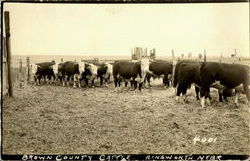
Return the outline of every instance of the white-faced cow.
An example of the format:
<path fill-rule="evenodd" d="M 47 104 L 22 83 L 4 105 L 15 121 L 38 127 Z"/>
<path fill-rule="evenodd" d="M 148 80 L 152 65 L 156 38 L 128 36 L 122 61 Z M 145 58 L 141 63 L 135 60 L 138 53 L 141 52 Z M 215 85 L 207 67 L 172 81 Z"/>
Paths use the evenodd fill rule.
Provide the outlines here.
<path fill-rule="evenodd" d="M 79 63 L 72 61 L 67 61 L 63 63 L 60 66 L 60 68 L 58 72 L 60 72 L 62 74 L 63 86 L 65 86 L 65 81 L 69 82 L 67 83 L 68 85 L 70 80 L 73 76 L 74 82 L 73 88 L 74 87 L 76 87 L 76 84 L 77 82 L 80 89 L 81 85 L 81 81 L 80 83 L 81 75 L 81 74 L 85 72 L 85 63 L 83 62 L 79 62 Z"/>
<path fill-rule="evenodd" d="M 94 65 L 98 66 L 97 67 L 97 78 L 100 78 L 100 86 L 104 85 L 103 84 L 103 80 L 105 84 L 105 86 L 107 86 L 107 82 L 110 78 L 110 77 L 112 74 L 113 70 L 113 66 L 111 64 L 107 63 L 95 63 Z"/>
<path fill-rule="evenodd" d="M 84 80 L 87 87 L 88 86 L 88 82 L 90 79 L 91 83 L 91 86 L 94 87 L 94 81 L 97 76 L 97 71 L 98 67 L 96 65 L 89 63 L 85 63 L 85 70 L 81 75 L 81 79 L 79 80 Z"/>
<path fill-rule="evenodd" d="M 115 86 L 116 88 L 119 82 L 119 86 L 120 85 L 120 81 L 123 80 L 132 80 L 134 85 L 134 91 L 137 87 L 137 83 L 139 83 L 139 91 L 141 91 L 141 89 L 142 85 L 147 73 L 153 74 L 152 73 L 149 69 L 150 60 L 148 59 L 141 59 L 143 60 L 137 62 L 125 61 L 127 60 L 116 61 L 113 66 L 113 74 Z"/>
<path fill-rule="evenodd" d="M 52 66 L 56 63 L 53 61 L 51 62 L 43 62 L 34 64 L 34 63 L 30 65 L 31 70 L 31 74 L 33 77 L 35 81 L 35 85 L 37 83 L 37 79 L 39 84 L 40 84 L 41 78 L 43 78 L 45 83 L 46 83 L 46 79 L 47 77 L 50 81 L 52 76 L 53 78 L 54 74 Z"/>

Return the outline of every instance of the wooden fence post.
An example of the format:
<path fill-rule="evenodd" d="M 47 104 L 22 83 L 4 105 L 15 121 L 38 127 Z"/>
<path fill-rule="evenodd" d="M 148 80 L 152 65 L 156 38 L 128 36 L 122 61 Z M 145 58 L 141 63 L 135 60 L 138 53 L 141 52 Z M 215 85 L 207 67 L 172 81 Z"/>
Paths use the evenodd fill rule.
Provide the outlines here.
<path fill-rule="evenodd" d="M 11 53 L 10 38 L 10 22 L 9 22 L 10 20 L 9 11 L 5 11 L 4 14 L 5 26 L 6 42 L 6 47 L 7 59 L 8 75 L 8 91 L 9 97 L 12 97 L 13 95 L 12 77 L 11 74 Z"/>
<path fill-rule="evenodd" d="M 172 48 L 172 59 L 174 59 L 174 50 Z"/>
<path fill-rule="evenodd" d="M 222 53 L 221 51 L 220 64 L 222 61 Z"/>
<path fill-rule="evenodd" d="M 22 59 L 20 59 L 20 63 L 19 72 L 19 87 L 21 88 L 23 86 L 23 82 L 22 69 Z"/>
<path fill-rule="evenodd" d="M 28 57 L 26 58 L 27 64 L 27 70 L 26 68 L 27 72 L 27 83 L 30 83 L 30 58 Z"/>
<path fill-rule="evenodd" d="M 206 55 L 206 50 L 204 48 L 204 62 L 208 61 L 207 60 Z"/>

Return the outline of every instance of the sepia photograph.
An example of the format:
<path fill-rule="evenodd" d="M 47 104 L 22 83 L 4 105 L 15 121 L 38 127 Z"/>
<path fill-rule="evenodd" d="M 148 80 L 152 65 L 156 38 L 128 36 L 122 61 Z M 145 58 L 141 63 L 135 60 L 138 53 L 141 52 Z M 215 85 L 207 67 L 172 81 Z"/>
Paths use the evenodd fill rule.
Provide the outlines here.
<path fill-rule="evenodd" d="M 76 159 L 91 160 L 90 156 L 76 156 L 80 154 L 103 154 L 100 160 L 130 160 L 124 156 L 117 158 L 108 158 L 104 154 L 159 154 L 195 154 L 250 155 L 250 64 L 249 41 L 249 2 L 233 3 L 38 3 L 6 2 L 2 4 L 1 93 L 1 145 L 2 155 L 23 155 L 22 160 L 36 160 L 33 155 L 58 155 L 58 160 L 72 160 Z M 170 159 L 147 156 L 144 160 L 165 159 Z M 79 158 L 63 158 L 59 155 L 72 155 Z M 215 157 L 208 159 L 221 160 Z"/>

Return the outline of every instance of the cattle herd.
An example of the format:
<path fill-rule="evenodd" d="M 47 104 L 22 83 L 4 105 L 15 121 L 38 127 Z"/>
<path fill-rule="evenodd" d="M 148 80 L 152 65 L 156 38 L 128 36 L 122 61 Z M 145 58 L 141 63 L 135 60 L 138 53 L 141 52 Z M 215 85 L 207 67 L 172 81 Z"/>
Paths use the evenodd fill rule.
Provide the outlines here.
<path fill-rule="evenodd" d="M 187 101 L 186 97 L 186 93 L 193 83 L 194 87 L 195 85 L 196 97 L 199 101 L 201 97 L 201 106 L 205 108 L 205 103 L 210 104 L 210 88 L 214 88 L 218 89 L 219 101 L 227 101 L 227 97 L 234 95 L 235 97 L 235 104 L 238 105 L 238 97 L 241 92 L 246 95 L 248 102 L 250 102 L 250 92 L 249 88 L 250 82 L 250 66 L 239 64 L 231 64 L 215 62 L 208 62 L 204 61 L 202 62 L 191 60 L 179 60 L 175 62 L 171 62 L 163 60 L 158 60 L 142 59 L 137 61 L 123 60 L 116 61 L 112 63 L 102 62 L 104 63 L 91 63 L 82 61 L 78 62 L 74 61 L 69 61 L 58 63 L 54 61 L 48 62 L 43 62 L 30 65 L 31 73 L 34 80 L 35 84 L 40 83 L 41 79 L 48 80 L 55 83 L 69 86 L 69 82 L 73 80 L 73 85 L 76 89 L 77 84 L 80 89 L 83 81 L 87 87 L 89 82 L 90 82 L 93 87 L 95 79 L 100 79 L 100 86 L 102 86 L 104 81 L 107 86 L 107 81 L 112 77 L 114 81 L 115 91 L 121 84 L 121 82 L 125 82 L 125 87 L 130 82 L 135 91 L 138 84 L 140 92 L 144 84 L 148 84 L 150 87 L 150 78 L 163 78 L 163 83 L 166 87 L 173 86 L 176 90 L 176 101 L 178 102 L 181 95 L 184 101 Z"/>

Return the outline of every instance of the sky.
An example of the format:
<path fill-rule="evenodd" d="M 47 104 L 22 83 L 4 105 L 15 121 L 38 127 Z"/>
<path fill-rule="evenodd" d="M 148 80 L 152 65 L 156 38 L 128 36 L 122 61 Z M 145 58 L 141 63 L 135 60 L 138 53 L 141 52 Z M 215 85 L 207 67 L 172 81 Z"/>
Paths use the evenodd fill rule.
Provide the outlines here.
<path fill-rule="evenodd" d="M 131 48 L 136 47 L 148 48 L 148 52 L 151 48 L 156 48 L 156 55 L 163 56 L 171 56 L 172 48 L 176 54 L 186 54 L 190 52 L 194 54 L 203 53 L 204 48 L 208 56 L 217 56 L 222 53 L 225 56 L 230 56 L 236 48 L 238 56 L 249 56 L 249 3 L 204 3 L 182 4 L 62 4 L 58 3 L 54 4 L 32 3 L 4 3 L 4 11 L 10 11 L 11 49 L 13 55 L 79 55 L 124 56 L 131 55 Z"/>

